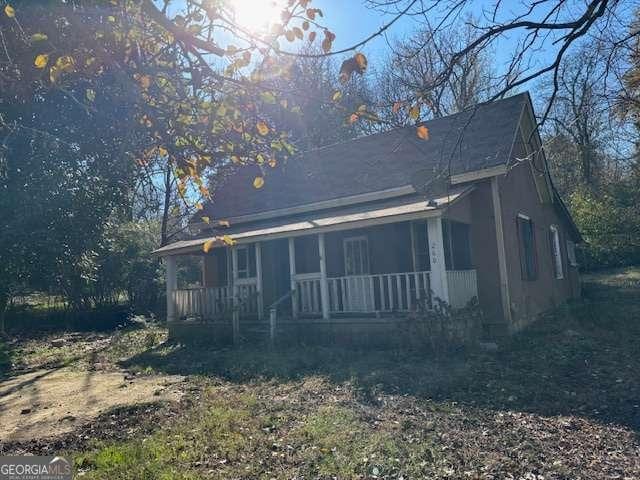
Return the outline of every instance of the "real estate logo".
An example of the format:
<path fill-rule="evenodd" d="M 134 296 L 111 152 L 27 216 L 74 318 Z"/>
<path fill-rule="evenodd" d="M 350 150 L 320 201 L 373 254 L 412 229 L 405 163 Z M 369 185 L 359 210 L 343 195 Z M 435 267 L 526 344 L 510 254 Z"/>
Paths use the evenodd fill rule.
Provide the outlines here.
<path fill-rule="evenodd" d="M 63 457 L 55 456 L 2 456 L 0 459 L 0 480 L 72 480 L 72 468 L 70 462 Z"/>

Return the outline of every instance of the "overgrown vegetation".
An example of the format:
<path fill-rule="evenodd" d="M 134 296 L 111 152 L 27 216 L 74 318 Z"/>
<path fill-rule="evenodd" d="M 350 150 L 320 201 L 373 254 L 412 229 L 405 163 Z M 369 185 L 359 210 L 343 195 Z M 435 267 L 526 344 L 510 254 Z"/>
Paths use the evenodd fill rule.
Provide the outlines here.
<path fill-rule="evenodd" d="M 584 301 L 561 308 L 503 344 L 496 352 L 469 350 L 439 357 L 402 351 L 357 351 L 326 347 L 298 347 L 272 351 L 253 348 L 214 350 L 159 343 L 163 331 L 142 329 L 125 334 L 113 343 L 109 356 L 129 371 L 141 374 L 178 373 L 190 375 L 188 401 L 180 408 L 154 418 L 154 424 L 147 425 L 144 411 L 128 412 L 146 427 L 135 430 L 131 417 L 127 421 L 135 435 L 101 436 L 100 422 L 111 423 L 109 415 L 97 421 L 89 438 L 73 435 L 56 444 L 70 456 L 87 479 L 297 478 L 519 478 L 572 479 L 633 478 L 640 477 L 638 433 L 640 429 L 640 382 L 636 373 L 640 370 L 639 270 L 631 269 L 587 278 Z M 123 352 L 118 345 L 134 345 Z M 48 445 L 39 441 L 36 452 Z M 18 444 L 8 451 L 20 451 Z"/>

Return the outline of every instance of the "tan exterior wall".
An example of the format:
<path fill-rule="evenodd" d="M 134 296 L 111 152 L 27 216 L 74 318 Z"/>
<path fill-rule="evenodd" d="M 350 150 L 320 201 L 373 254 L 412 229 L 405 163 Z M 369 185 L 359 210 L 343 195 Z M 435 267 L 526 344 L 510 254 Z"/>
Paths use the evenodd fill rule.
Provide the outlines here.
<path fill-rule="evenodd" d="M 577 269 L 570 266 L 567 257 L 566 241 L 571 238 L 565 219 L 559 215 L 554 205 L 548 202 L 542 203 L 535 184 L 531 163 L 522 162 L 511 169 L 508 174 L 498 179 L 502 210 L 510 298 L 511 302 L 512 320 L 509 330 L 516 331 L 530 323 L 537 315 L 579 295 L 579 281 Z M 523 214 L 532 219 L 534 225 L 538 275 L 535 280 L 524 280 L 521 272 L 520 245 L 516 220 L 518 214 Z M 551 224 L 557 226 L 559 232 L 564 278 L 559 280 L 555 278 L 549 234 Z"/>

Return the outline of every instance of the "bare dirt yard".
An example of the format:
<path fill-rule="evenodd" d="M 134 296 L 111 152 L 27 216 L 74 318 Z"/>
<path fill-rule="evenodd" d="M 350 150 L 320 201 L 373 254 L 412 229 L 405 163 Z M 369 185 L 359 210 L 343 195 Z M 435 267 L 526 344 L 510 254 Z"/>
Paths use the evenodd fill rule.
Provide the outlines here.
<path fill-rule="evenodd" d="M 0 384 L 0 423 L 2 427 L 0 434 L 0 442 L 15 442 L 54 437 L 74 430 L 93 421 L 100 415 L 117 407 L 127 407 L 156 402 L 179 401 L 181 394 L 180 386 L 183 380 L 180 376 L 157 375 L 141 377 L 129 376 L 121 372 L 81 371 L 68 368 L 39 370 L 16 376 Z"/>
<path fill-rule="evenodd" d="M 550 314 L 522 333 L 501 343 L 497 351 L 468 350 L 437 354 L 403 351 L 351 351 L 337 348 L 292 346 L 274 351 L 250 345 L 219 350 L 167 343 L 162 329 L 150 327 L 112 334 L 80 336 L 54 348 L 49 338 L 23 339 L 10 345 L 14 367 L 0 387 L 0 402 L 12 398 L 13 410 L 7 414 L 14 431 L 31 431 L 30 439 L 1 440 L 3 453 L 64 454 L 72 458 L 79 476 L 92 479 L 373 479 L 493 479 L 545 480 L 604 479 L 634 480 L 640 478 L 640 290 L 636 269 L 589 277 L 584 300 Z M 30 397 L 28 380 L 45 372 L 54 384 L 38 390 L 37 399 L 69 392 L 68 408 L 74 421 L 57 416 L 48 420 L 50 425 L 64 425 L 64 430 L 38 430 L 37 415 L 50 403 Z M 93 397 L 113 397 L 82 418 L 85 383 L 104 382 Z M 20 414 L 19 407 L 36 404 L 33 414 Z"/>

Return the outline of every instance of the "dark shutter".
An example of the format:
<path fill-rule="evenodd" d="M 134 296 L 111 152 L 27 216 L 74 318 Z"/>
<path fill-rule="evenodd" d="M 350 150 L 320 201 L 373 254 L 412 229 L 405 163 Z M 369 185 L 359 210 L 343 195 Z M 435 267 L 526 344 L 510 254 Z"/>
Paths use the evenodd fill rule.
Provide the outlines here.
<path fill-rule="evenodd" d="M 535 280 L 537 277 L 537 260 L 534 225 L 532 220 L 518 216 L 517 219 L 517 226 L 520 248 L 520 258 L 522 277 L 525 280 Z"/>

